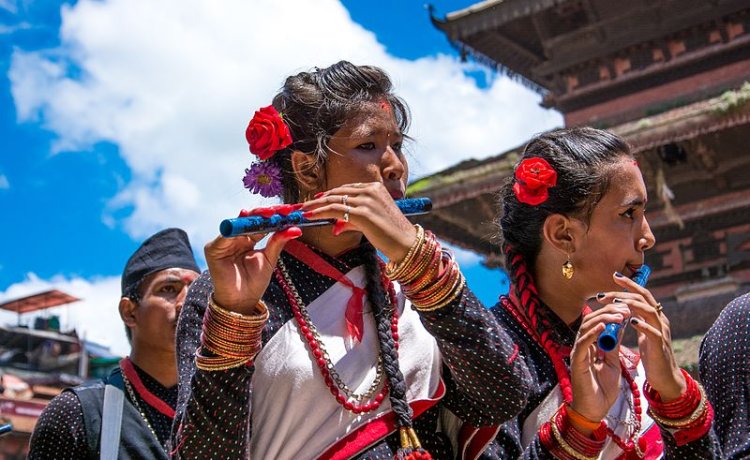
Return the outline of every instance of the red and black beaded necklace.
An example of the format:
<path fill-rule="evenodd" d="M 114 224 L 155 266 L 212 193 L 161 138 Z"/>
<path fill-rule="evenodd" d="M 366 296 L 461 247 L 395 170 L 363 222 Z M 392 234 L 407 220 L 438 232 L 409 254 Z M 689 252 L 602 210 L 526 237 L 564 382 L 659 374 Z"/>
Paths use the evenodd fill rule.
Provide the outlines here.
<path fill-rule="evenodd" d="M 327 386 L 337 402 L 347 410 L 357 414 L 366 413 L 376 410 L 382 403 L 388 394 L 389 388 L 381 360 L 378 360 L 378 372 L 375 380 L 368 390 L 362 394 L 354 394 L 340 378 L 310 317 L 300 295 L 287 271 L 284 262 L 280 259 L 274 274 L 279 284 L 286 296 L 302 336 L 306 341 Z M 396 348 L 398 348 L 398 314 L 395 307 L 397 303 L 395 289 L 392 282 L 384 275 L 385 269 L 383 262 L 379 261 L 381 265 L 381 281 L 384 290 L 388 292 L 386 309 L 392 312 L 391 321 L 391 334 Z M 299 260 L 309 266 L 311 261 L 305 260 L 315 258 L 315 265 L 319 268 L 318 272 L 339 281 L 345 276 L 308 248 L 304 249 L 297 247 L 295 254 Z M 382 381 L 381 391 L 375 393 Z"/>

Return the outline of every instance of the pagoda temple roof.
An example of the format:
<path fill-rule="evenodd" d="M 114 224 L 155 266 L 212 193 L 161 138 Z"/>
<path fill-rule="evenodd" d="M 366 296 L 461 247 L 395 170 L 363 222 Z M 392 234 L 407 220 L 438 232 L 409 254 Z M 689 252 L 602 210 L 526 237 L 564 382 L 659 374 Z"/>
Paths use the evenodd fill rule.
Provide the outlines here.
<path fill-rule="evenodd" d="M 741 88 L 725 92 L 721 96 L 665 111 L 659 114 L 608 128 L 608 130 L 626 139 L 634 153 L 650 149 L 666 143 L 679 141 L 744 124 L 750 123 L 750 82 L 746 82 Z M 446 189 L 456 187 L 473 189 L 473 193 L 485 193 L 484 181 L 489 178 L 503 177 L 510 173 L 524 146 L 519 146 L 494 156 L 481 160 L 472 159 L 466 160 L 444 170 L 417 180 L 409 186 L 408 191 L 410 195 L 426 196 L 432 193 L 447 194 L 444 201 L 436 203 L 433 196 L 433 204 L 456 201 L 463 198 L 452 196 Z M 499 189 L 501 184 L 494 188 Z"/>
<path fill-rule="evenodd" d="M 489 265 L 501 264 L 501 259 L 497 245 L 492 243 L 491 236 L 495 230 L 491 224 L 498 210 L 496 195 L 512 172 L 514 166 L 523 150 L 523 145 L 481 160 L 470 159 L 444 170 L 417 180 L 410 185 L 407 192 L 410 196 L 422 196 L 431 198 L 433 205 L 432 213 L 417 220 L 432 230 L 443 240 L 463 248 L 482 254 Z M 750 124 L 750 82 L 746 82 L 740 89 L 725 92 L 717 97 L 671 109 L 655 115 L 608 128 L 625 139 L 631 145 L 633 153 L 641 153 L 668 143 L 678 142 L 738 126 Z"/>

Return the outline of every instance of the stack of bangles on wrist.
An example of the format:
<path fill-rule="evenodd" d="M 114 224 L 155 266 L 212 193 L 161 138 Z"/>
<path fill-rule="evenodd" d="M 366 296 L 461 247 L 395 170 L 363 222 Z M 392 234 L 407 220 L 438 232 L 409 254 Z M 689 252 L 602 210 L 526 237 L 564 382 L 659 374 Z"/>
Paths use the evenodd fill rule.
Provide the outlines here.
<path fill-rule="evenodd" d="M 465 280 L 458 266 L 450 252 L 441 248 L 434 235 L 430 232 L 425 232 L 421 226 L 415 225 L 417 232 L 417 238 L 402 261 L 397 263 L 390 261 L 386 267 L 386 275 L 392 280 L 398 281 L 401 285 L 405 294 L 419 311 L 431 311 L 436 310 L 450 303 L 459 296 L 465 285 Z"/>
<path fill-rule="evenodd" d="M 686 380 L 687 392 L 675 400 L 666 403 L 662 402 L 658 393 L 646 382 L 644 386 L 644 393 L 649 402 L 648 413 L 655 422 L 672 432 L 678 447 L 705 435 L 710 429 L 713 419 L 713 410 L 702 386 L 697 382 L 685 371 L 681 370 Z"/>
<path fill-rule="evenodd" d="M 592 422 L 576 412 L 566 404 L 562 404 L 549 421 L 541 426 L 539 433 L 540 441 L 555 458 L 563 460 L 596 460 L 604 446 L 607 437 L 606 424 L 602 422 Z M 580 422 L 584 426 L 592 430 L 592 434 L 588 436 L 577 430 L 574 420 Z"/>
<path fill-rule="evenodd" d="M 266 305 L 260 300 L 257 306 L 260 313 L 256 315 L 246 315 L 226 310 L 217 305 L 210 295 L 208 307 L 204 317 L 201 339 L 201 348 L 194 354 L 197 368 L 204 371 L 216 371 L 229 369 L 243 365 L 252 360 L 262 347 L 262 332 L 269 315 Z M 205 356 L 206 351 L 214 356 Z"/>

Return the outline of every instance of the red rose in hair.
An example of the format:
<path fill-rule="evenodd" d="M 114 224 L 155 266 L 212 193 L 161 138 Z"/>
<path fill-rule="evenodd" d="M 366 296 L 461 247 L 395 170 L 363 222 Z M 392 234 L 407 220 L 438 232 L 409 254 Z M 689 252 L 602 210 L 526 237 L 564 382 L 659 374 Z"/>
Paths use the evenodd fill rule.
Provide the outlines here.
<path fill-rule="evenodd" d="M 557 173 L 546 160 L 538 157 L 526 158 L 520 163 L 515 172 L 515 176 L 516 182 L 513 187 L 514 192 L 517 198 L 520 202 L 534 206 L 538 205 L 546 201 L 549 195 L 548 189 L 556 185 L 557 177 Z"/>
<path fill-rule="evenodd" d="M 292 138 L 288 127 L 283 120 L 281 116 L 273 106 L 268 106 L 256 111 L 253 117 L 250 121 L 246 130 L 246 137 L 251 152 L 257 156 L 261 160 L 266 160 L 272 157 L 276 151 L 284 149 L 292 143 Z"/>

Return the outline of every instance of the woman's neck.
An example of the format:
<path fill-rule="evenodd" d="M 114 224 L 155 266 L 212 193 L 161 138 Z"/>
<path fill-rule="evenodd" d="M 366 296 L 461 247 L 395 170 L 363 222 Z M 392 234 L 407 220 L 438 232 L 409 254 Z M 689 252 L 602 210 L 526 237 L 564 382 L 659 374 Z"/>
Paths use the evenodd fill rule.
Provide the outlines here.
<path fill-rule="evenodd" d="M 351 231 L 343 233 L 338 236 L 332 235 L 332 226 L 325 226 L 321 227 L 304 228 L 303 235 L 298 239 L 309 246 L 314 246 L 326 254 L 334 257 L 348 250 L 360 245 L 363 237 L 362 233 Z"/>
<path fill-rule="evenodd" d="M 575 323 L 582 313 L 586 299 L 581 298 L 573 289 L 573 285 L 560 275 L 560 280 L 556 280 L 549 276 L 541 276 L 536 279 L 536 285 L 539 297 L 558 317 L 568 325 Z"/>

